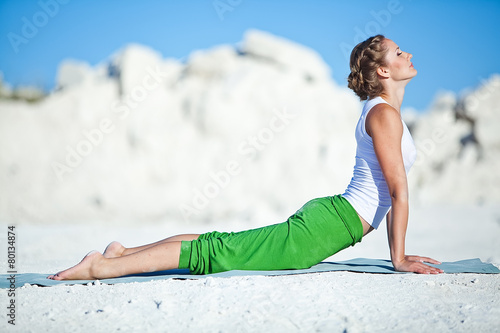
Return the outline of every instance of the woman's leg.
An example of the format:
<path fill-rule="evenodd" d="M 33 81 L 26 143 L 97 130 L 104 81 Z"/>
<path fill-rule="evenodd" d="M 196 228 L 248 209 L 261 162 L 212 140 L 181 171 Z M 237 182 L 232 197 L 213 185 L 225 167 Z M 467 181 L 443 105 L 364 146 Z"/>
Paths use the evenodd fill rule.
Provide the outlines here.
<path fill-rule="evenodd" d="M 229 270 L 260 270 L 301 269 L 310 267 L 339 251 L 353 245 L 361 240 L 363 233 L 363 227 L 356 212 L 346 200 L 339 195 L 331 197 L 317 198 L 309 201 L 285 222 L 260 228 L 233 233 L 218 233 L 203 235 L 189 244 L 189 254 L 184 255 L 184 246 L 182 251 L 183 256 L 179 266 L 189 268 L 192 274 L 205 274 L 221 272 Z"/>
<path fill-rule="evenodd" d="M 60 280 L 85 280 L 110 278 L 133 274 L 165 270 L 174 269 L 178 268 L 180 255 L 181 241 L 175 241 L 161 242 L 133 253 L 113 258 L 106 258 L 101 253 L 94 251 L 86 255 L 80 263 L 70 268 L 48 277 L 49 279 Z"/>
<path fill-rule="evenodd" d="M 129 248 L 124 247 L 122 244 L 116 241 L 111 242 L 106 248 L 103 254 L 104 258 L 114 258 L 122 256 L 131 254 L 136 252 L 141 251 L 150 247 L 165 243 L 170 242 L 191 241 L 196 239 L 201 235 L 197 234 L 182 234 L 174 236 L 152 243 L 141 246 Z"/>

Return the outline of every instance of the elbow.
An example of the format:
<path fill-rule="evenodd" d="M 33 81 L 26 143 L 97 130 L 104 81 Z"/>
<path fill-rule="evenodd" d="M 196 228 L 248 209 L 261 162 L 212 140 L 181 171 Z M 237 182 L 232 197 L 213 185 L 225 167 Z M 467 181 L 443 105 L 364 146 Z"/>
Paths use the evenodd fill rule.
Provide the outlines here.
<path fill-rule="evenodd" d="M 409 194 L 407 189 L 395 189 L 390 192 L 391 198 L 391 200 L 394 204 L 394 202 L 403 203 L 408 203 L 409 201 Z"/>
<path fill-rule="evenodd" d="M 404 203 L 409 201 L 409 194 L 407 181 L 406 174 L 400 172 L 400 175 L 394 175 L 391 177 L 387 177 L 387 183 L 389 194 L 393 203 L 398 202 Z"/>

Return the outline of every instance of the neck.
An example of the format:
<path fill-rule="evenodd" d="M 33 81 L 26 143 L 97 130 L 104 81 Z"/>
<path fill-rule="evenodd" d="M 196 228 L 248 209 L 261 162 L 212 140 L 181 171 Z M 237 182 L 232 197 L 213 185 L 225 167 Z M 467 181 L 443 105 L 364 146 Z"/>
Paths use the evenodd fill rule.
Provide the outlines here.
<path fill-rule="evenodd" d="M 399 112 L 400 112 L 402 103 L 403 101 L 405 91 L 405 87 L 407 82 L 403 84 L 395 85 L 391 86 L 389 85 L 385 85 L 383 93 L 379 95 L 392 106 Z"/>

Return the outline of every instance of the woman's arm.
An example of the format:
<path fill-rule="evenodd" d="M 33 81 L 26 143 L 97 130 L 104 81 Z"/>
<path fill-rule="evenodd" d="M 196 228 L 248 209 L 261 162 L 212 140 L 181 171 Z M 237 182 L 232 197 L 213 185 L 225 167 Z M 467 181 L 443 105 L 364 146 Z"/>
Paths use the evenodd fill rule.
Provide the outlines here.
<path fill-rule="evenodd" d="M 378 104 L 369 113 L 366 120 L 366 128 L 367 132 L 372 138 L 376 155 L 388 187 L 391 198 L 392 206 L 391 210 L 387 217 L 387 228 L 391 259 L 395 269 L 399 271 L 405 271 L 429 274 L 433 274 L 442 272 L 441 270 L 424 264 L 423 261 L 435 264 L 439 264 L 439 262 L 430 258 L 415 256 L 405 256 L 405 239 L 409 212 L 407 179 L 402 156 L 401 147 L 401 141 L 403 133 L 403 127 L 399 112 L 387 104 Z"/>

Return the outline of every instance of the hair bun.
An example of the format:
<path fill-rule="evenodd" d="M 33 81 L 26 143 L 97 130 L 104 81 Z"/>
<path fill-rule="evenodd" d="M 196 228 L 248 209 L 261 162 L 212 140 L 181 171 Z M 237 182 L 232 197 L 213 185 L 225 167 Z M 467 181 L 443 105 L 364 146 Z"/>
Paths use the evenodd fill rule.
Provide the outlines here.
<path fill-rule="evenodd" d="M 385 65 L 385 56 L 387 49 L 383 43 L 386 38 L 382 35 L 376 35 L 360 43 L 353 48 L 350 59 L 350 67 L 351 71 L 347 79 L 349 88 L 351 89 L 363 100 L 380 95 L 383 91 L 383 87 L 378 78 L 376 71 L 379 67 Z"/>

